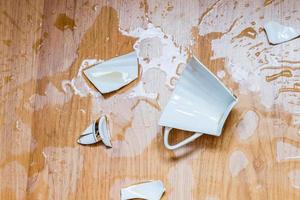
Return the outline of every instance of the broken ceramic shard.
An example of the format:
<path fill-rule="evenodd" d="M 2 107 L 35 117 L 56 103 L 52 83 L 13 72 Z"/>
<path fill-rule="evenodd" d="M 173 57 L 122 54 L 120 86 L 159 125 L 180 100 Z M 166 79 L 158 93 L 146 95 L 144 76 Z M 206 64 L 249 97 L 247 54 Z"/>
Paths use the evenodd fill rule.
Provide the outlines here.
<path fill-rule="evenodd" d="M 135 80 L 138 76 L 138 65 L 136 53 L 132 51 L 132 53 L 117 57 L 94 66 L 83 71 L 86 76 L 99 91 L 103 94 L 111 92 L 117 90 Z"/>
<path fill-rule="evenodd" d="M 159 121 L 159 125 L 164 126 L 164 144 L 167 149 L 176 149 L 185 145 L 193 141 L 204 134 L 219 136 L 221 135 L 223 127 L 228 116 L 234 106 L 237 102 L 236 96 L 211 72 L 194 56 L 193 56 L 188 63 L 176 85 L 174 90 L 166 106 L 163 111 Z M 173 128 L 193 132 L 195 133 L 178 143 L 173 145 L 169 145 L 169 134 Z"/>
<path fill-rule="evenodd" d="M 271 21 L 264 25 L 264 30 L 265 28 L 268 39 L 271 44 L 279 44 L 293 39 L 299 36 L 300 34 L 300 30 L 289 26 L 285 26 L 276 22 L 272 21 Z"/>
<path fill-rule="evenodd" d="M 148 181 L 150 182 L 146 182 L 135 185 L 125 188 L 124 187 L 121 191 L 121 200 L 136 199 L 156 200 L 160 200 L 165 190 L 165 189 L 162 182 L 160 181 Z"/>
<path fill-rule="evenodd" d="M 110 134 L 108 124 L 108 120 L 106 116 L 105 115 L 103 116 L 94 122 L 82 133 L 77 141 L 80 144 L 86 145 L 90 144 L 94 144 L 102 140 L 102 141 L 106 146 L 111 147 L 112 147 L 110 140 Z"/>

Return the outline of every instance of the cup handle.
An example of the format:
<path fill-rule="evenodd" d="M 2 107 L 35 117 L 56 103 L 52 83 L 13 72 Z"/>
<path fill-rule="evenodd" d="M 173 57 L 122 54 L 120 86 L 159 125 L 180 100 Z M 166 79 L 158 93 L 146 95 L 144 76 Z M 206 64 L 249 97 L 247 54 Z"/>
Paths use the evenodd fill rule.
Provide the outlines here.
<path fill-rule="evenodd" d="M 169 127 L 165 127 L 164 132 L 164 144 L 167 149 L 173 150 L 183 146 L 193 141 L 204 134 L 200 133 L 195 132 L 192 136 L 191 136 L 178 143 L 174 145 L 170 145 L 168 140 L 170 131 L 174 128 Z"/>

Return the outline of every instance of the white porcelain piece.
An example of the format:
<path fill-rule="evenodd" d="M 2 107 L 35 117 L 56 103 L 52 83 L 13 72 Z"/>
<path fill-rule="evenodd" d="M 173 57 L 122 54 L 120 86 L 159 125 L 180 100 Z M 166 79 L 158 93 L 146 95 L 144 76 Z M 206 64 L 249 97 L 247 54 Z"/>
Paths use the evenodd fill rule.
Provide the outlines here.
<path fill-rule="evenodd" d="M 175 87 L 175 88 L 165 108 L 164 109 L 159 121 L 159 125 L 164 126 L 164 144 L 167 149 L 176 149 L 194 140 L 204 134 L 219 136 L 221 135 L 222 129 L 226 119 L 234 105 L 236 104 L 237 99 L 227 87 L 211 72 L 199 61 L 194 57 L 192 57 L 183 72 Z M 169 144 L 168 139 L 170 132 L 173 128 L 194 132 L 196 132 L 193 135 L 174 145 Z"/>
<path fill-rule="evenodd" d="M 77 141 L 80 145 L 81 144 L 85 145 L 94 144 L 98 142 L 101 141 L 108 147 L 112 147 L 110 140 L 110 133 L 108 124 L 108 120 L 106 116 L 104 115 L 94 122 L 88 126 L 80 136 Z"/>
<path fill-rule="evenodd" d="M 121 189 L 121 200 L 136 199 L 156 200 L 160 200 L 165 190 L 165 189 L 162 182 L 158 180 L 159 181 L 151 181 L 142 183 L 135 185 L 130 186 L 126 188 Z"/>
<path fill-rule="evenodd" d="M 84 70 L 85 75 L 102 94 L 108 93 L 119 89 L 124 86 L 128 84 L 134 80 L 138 77 L 138 64 L 137 57 L 135 52 L 131 52 L 131 53 L 117 57 L 107 61 L 97 64 L 94 66 Z"/>
<path fill-rule="evenodd" d="M 265 28 L 268 39 L 271 44 L 279 44 L 293 39 L 299 36 L 300 34 L 300 29 L 297 29 L 289 26 L 285 26 L 277 22 L 271 21 L 264 25 L 264 30 Z"/>

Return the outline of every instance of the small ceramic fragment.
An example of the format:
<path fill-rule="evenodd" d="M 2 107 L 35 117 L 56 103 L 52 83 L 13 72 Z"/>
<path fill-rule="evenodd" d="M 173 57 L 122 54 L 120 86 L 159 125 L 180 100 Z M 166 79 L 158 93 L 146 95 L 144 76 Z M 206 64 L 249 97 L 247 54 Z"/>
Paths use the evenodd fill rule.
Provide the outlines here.
<path fill-rule="evenodd" d="M 124 86 L 128 84 L 134 80 L 138 77 L 138 65 L 136 53 L 134 52 L 128 54 L 117 57 L 94 66 L 83 71 L 85 75 L 102 94 L 108 93 L 119 89 Z"/>
<path fill-rule="evenodd" d="M 271 21 L 264 25 L 264 28 L 267 34 L 268 39 L 271 44 L 279 44 L 293 39 L 299 36 L 300 34 L 300 30 L 289 26 L 285 26 L 276 22 L 272 21 Z"/>
<path fill-rule="evenodd" d="M 102 140 L 103 143 L 108 147 L 112 147 L 110 140 L 110 134 L 108 124 L 108 120 L 106 116 L 105 115 L 103 116 L 94 122 L 82 133 L 77 141 L 80 144 L 86 145 L 90 144 L 94 144 Z"/>
<path fill-rule="evenodd" d="M 156 200 L 160 200 L 165 190 L 165 189 L 162 182 L 160 181 L 148 181 L 150 182 L 146 182 L 135 185 L 125 188 L 124 187 L 121 191 L 121 200 L 136 199 Z"/>

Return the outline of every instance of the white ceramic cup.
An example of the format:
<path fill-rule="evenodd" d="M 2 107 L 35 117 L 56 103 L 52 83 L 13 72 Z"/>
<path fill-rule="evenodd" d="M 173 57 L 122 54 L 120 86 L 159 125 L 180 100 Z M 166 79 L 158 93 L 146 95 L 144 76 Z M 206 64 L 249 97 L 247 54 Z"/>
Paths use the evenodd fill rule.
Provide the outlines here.
<path fill-rule="evenodd" d="M 194 57 L 192 57 L 183 72 L 165 108 L 164 109 L 159 121 L 159 125 L 164 126 L 164 144 L 167 149 L 176 149 L 191 142 L 202 135 L 205 134 L 220 136 L 222 131 L 223 126 L 231 110 L 238 100 L 227 87 L 212 73 L 199 61 Z M 172 128 L 195 132 L 193 135 L 174 145 L 169 144 L 169 135 Z"/>

